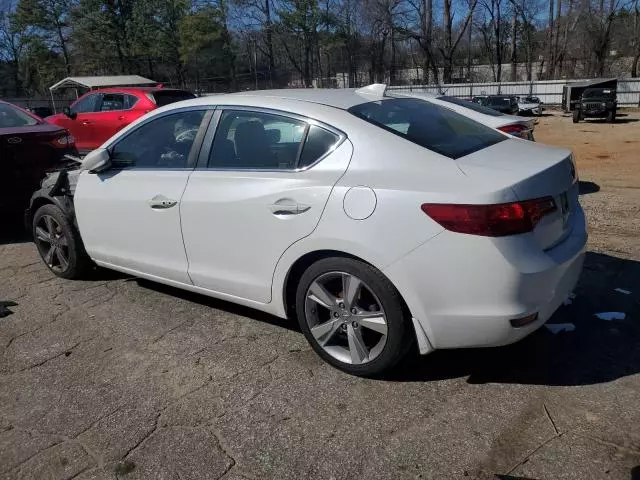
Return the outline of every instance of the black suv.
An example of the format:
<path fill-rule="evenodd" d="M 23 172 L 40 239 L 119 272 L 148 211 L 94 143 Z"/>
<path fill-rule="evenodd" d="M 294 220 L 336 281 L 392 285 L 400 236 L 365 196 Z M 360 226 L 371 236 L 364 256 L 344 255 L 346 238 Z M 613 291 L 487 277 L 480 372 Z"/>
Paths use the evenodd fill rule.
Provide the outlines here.
<path fill-rule="evenodd" d="M 573 112 L 573 122 L 577 123 L 581 120 L 587 118 L 606 118 L 608 122 L 613 123 L 615 120 L 617 105 L 616 90 L 605 88 L 588 88 L 583 93 Z"/>
<path fill-rule="evenodd" d="M 489 95 L 483 105 L 495 110 L 504 114 L 508 114 L 512 115 L 517 114 L 519 109 L 516 96 L 508 95 Z"/>

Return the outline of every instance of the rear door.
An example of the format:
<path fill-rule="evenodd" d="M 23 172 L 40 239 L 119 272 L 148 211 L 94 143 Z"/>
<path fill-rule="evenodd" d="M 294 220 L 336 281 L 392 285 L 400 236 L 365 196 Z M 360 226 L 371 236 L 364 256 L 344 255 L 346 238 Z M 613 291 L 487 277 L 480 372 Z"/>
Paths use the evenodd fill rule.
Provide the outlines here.
<path fill-rule="evenodd" d="M 86 250 L 93 259 L 118 269 L 187 284 L 191 283 L 187 273 L 187 262 L 180 224 L 181 199 L 189 176 L 193 169 L 205 130 L 212 113 L 203 107 L 170 111 L 151 118 L 117 141 L 110 149 L 113 165 L 109 170 L 98 174 L 82 173 L 75 191 L 75 205 L 78 222 Z"/>
<path fill-rule="evenodd" d="M 216 112 L 217 132 L 211 127 L 203 146 L 198 168 L 191 175 L 181 203 L 182 230 L 189 263 L 189 274 L 195 285 L 213 291 L 265 303 L 270 302 L 272 278 L 277 261 L 288 247 L 298 240 L 312 233 L 320 218 L 333 186 L 347 169 L 353 147 L 339 131 L 325 125 L 311 124 L 307 119 L 286 113 L 259 109 L 235 107 Z"/>

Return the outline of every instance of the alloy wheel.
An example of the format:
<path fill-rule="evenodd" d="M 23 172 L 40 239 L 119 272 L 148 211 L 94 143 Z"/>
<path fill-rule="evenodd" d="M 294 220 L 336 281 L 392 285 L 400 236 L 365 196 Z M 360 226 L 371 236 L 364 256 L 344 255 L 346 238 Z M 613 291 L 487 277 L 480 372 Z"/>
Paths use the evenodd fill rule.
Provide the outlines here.
<path fill-rule="evenodd" d="M 51 270 L 58 272 L 65 272 L 69 266 L 69 242 L 61 226 L 53 216 L 44 214 L 37 222 L 35 228 L 35 240 L 39 251 L 44 261 Z"/>
<path fill-rule="evenodd" d="M 343 272 L 329 272 L 319 276 L 310 285 L 305 296 L 305 319 L 312 335 L 320 347 L 335 359 L 348 364 L 363 364 L 373 361 L 382 351 L 386 343 L 388 329 L 386 316 L 381 303 L 370 287 L 362 280 L 354 275 Z"/>

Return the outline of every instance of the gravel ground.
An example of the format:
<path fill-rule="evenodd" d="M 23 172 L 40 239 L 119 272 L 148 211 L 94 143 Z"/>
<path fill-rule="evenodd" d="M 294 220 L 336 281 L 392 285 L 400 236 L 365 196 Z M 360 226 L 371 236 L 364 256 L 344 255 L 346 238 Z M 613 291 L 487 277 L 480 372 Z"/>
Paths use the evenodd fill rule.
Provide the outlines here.
<path fill-rule="evenodd" d="M 440 351 L 428 356 L 411 358 L 384 380 L 368 380 L 347 376 L 326 365 L 313 353 L 295 325 L 241 307 L 104 271 L 90 281 L 74 282 L 57 279 L 44 268 L 33 246 L 18 233 L 3 232 L 0 242 L 0 300 L 6 306 L 0 320 L 0 478 L 67 479 L 324 479 L 362 478 L 414 479 L 421 478 L 640 479 L 640 160 L 638 154 L 640 114 L 630 112 L 615 125 L 596 122 L 574 124 L 558 115 L 542 117 L 535 132 L 539 141 L 572 147 L 576 153 L 591 236 L 584 273 L 571 304 L 560 308 L 549 323 L 572 323 L 575 329 L 554 334 L 545 327 L 518 344 L 497 349 Z M 610 311 L 625 312 L 625 320 L 600 321 L 593 313 Z"/>

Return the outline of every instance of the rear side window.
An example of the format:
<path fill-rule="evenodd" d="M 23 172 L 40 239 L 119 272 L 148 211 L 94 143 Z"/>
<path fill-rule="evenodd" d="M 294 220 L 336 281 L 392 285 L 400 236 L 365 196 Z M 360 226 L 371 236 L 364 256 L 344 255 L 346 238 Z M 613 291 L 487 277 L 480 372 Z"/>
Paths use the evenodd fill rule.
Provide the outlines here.
<path fill-rule="evenodd" d="M 121 94 L 104 94 L 102 101 L 101 111 L 108 111 L 125 110 L 125 95 Z"/>
<path fill-rule="evenodd" d="M 339 140 L 339 136 L 325 129 L 315 125 L 311 125 L 308 131 L 305 143 L 298 164 L 298 168 L 305 168 L 314 163 L 324 156 L 333 149 L 334 149 Z"/>
<path fill-rule="evenodd" d="M 505 114 L 484 106 L 480 104 L 465 100 L 456 97 L 446 96 L 442 96 L 437 99 L 443 101 L 467 108 L 476 112 L 479 113 L 496 117 L 503 116 Z"/>
<path fill-rule="evenodd" d="M 430 150 L 454 159 L 470 154 L 505 140 L 505 136 L 492 129 L 448 109 L 417 99 L 410 99 L 389 99 L 361 104 L 350 108 L 349 112 L 366 121 Z"/>
<path fill-rule="evenodd" d="M 307 167 L 319 160 L 334 148 L 340 137 L 322 127 L 311 125 L 304 121 L 283 115 L 260 112 L 225 110 L 221 116 L 212 147 L 208 164 L 208 168 L 219 168 L 237 170 L 257 169 L 272 170 L 291 170 Z"/>
<path fill-rule="evenodd" d="M 152 101 L 159 107 L 167 105 L 173 103 L 181 101 L 195 98 L 195 95 L 191 92 L 179 90 L 158 90 L 150 94 Z"/>

